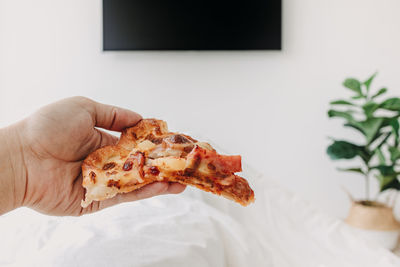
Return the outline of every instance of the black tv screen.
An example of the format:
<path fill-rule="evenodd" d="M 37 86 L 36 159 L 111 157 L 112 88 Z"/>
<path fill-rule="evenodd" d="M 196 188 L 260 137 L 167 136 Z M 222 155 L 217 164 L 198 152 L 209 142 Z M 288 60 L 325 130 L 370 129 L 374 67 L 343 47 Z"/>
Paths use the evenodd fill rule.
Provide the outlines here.
<path fill-rule="evenodd" d="M 244 0 L 240 1 L 230 0 L 202 0 L 198 1 L 188 0 L 103 0 L 103 50 L 264 50 L 268 49 L 275 50 L 281 49 L 281 0 Z"/>

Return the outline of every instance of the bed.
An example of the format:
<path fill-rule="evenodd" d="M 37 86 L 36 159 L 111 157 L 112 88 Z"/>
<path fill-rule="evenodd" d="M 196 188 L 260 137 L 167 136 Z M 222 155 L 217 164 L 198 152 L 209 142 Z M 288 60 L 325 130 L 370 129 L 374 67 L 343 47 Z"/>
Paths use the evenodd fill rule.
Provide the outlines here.
<path fill-rule="evenodd" d="M 308 266 L 325 267 L 342 266 L 400 266 L 400 258 L 375 244 L 366 243 L 356 237 L 351 230 L 339 220 L 317 210 L 294 194 L 286 191 L 270 179 L 247 167 L 245 175 L 255 188 L 256 202 L 248 207 L 244 208 L 237 204 L 216 196 L 189 187 L 182 195 L 166 195 L 131 203 L 127 203 L 79 218 L 71 217 L 53 217 L 45 216 L 25 208 L 19 209 L 0 217 L 0 266 L 138 266 L 142 267 L 165 266 L 215 267 L 230 266 L 234 267 L 249 266 Z"/>

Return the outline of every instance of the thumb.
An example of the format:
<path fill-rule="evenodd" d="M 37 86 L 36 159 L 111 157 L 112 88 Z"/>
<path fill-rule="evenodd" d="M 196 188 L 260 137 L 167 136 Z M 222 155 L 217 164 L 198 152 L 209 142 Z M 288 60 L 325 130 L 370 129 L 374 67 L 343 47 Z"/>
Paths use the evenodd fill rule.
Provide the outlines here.
<path fill-rule="evenodd" d="M 113 131 L 121 131 L 125 128 L 133 126 L 139 122 L 143 118 L 139 114 L 130 110 L 110 105 L 103 104 L 89 99 L 89 105 L 88 109 L 92 117 L 95 126 L 98 127 Z"/>

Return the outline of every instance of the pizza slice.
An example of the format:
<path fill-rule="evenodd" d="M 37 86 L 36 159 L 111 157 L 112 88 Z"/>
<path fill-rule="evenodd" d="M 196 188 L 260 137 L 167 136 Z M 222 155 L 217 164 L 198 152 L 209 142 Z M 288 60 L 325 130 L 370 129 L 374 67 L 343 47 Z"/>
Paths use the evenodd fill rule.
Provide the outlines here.
<path fill-rule="evenodd" d="M 234 156 L 220 155 L 207 143 L 199 142 L 187 135 L 169 132 L 165 121 L 153 119 L 143 119 L 135 126 L 124 130 L 117 145 L 103 147 L 90 154 L 84 161 L 82 166 L 83 186 L 86 190 L 85 199 L 81 202 L 82 207 L 86 207 L 94 201 L 99 201 L 113 197 L 118 193 L 124 193 L 133 191 L 146 185 L 157 181 L 174 182 L 194 186 L 198 188 L 233 200 L 245 206 L 254 201 L 254 193 L 245 179 L 234 174 L 241 171 L 241 156 Z"/>

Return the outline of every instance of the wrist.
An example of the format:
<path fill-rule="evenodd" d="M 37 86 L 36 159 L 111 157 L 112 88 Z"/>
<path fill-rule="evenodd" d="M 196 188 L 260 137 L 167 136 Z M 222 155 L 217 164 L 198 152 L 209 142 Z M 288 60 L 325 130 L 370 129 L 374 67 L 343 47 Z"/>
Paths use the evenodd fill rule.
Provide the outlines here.
<path fill-rule="evenodd" d="M 22 206 L 26 189 L 26 170 L 24 162 L 23 148 L 19 136 L 18 129 L 21 123 L 0 129 L 0 181 L 0 215 Z"/>

